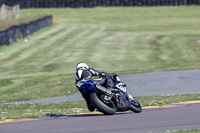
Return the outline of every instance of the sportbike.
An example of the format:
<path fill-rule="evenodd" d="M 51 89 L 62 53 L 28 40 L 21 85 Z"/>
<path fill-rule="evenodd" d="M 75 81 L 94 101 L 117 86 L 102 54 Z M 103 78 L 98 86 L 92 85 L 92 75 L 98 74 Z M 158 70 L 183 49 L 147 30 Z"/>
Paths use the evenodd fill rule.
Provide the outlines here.
<path fill-rule="evenodd" d="M 123 83 L 117 83 L 115 89 L 111 90 L 106 88 L 103 86 L 98 84 L 98 82 L 94 80 L 83 80 L 85 81 L 80 81 L 81 86 L 80 89 L 81 93 L 85 93 L 89 94 L 89 99 L 92 104 L 93 104 L 95 108 L 106 115 L 112 115 L 116 113 L 114 112 L 121 112 L 130 110 L 136 113 L 140 113 L 142 110 L 142 108 L 139 102 L 134 98 L 127 93 L 126 85 Z"/>

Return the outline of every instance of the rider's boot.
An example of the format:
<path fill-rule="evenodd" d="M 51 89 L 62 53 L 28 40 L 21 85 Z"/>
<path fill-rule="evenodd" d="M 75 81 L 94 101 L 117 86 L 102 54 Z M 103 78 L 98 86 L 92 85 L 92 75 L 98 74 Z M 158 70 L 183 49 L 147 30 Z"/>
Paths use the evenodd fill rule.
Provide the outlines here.
<path fill-rule="evenodd" d="M 95 110 L 95 108 L 93 104 L 91 102 L 87 101 L 87 106 L 89 111 L 91 111 L 91 112 Z"/>

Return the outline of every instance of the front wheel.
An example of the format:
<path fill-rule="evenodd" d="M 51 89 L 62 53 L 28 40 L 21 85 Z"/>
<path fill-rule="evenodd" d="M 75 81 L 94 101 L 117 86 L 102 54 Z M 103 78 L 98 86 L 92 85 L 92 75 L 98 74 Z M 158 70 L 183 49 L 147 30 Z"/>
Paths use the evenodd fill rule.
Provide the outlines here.
<path fill-rule="evenodd" d="M 94 92 L 90 94 L 90 100 L 98 110 L 106 115 L 111 115 L 115 114 L 116 110 L 116 107 L 113 101 L 109 100 L 110 101 L 106 101 L 106 103 L 103 102 L 103 98 L 102 100 L 100 96 L 99 96 Z"/>
<path fill-rule="evenodd" d="M 131 102 L 130 110 L 136 113 L 140 113 L 142 110 L 142 108 L 139 102 L 135 99 L 132 101 Z"/>

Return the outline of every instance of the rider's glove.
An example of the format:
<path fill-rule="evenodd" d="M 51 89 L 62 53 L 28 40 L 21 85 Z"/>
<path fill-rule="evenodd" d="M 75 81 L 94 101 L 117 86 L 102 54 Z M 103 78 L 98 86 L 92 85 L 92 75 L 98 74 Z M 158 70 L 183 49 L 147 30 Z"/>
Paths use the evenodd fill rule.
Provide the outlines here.
<path fill-rule="evenodd" d="M 110 74 L 114 77 L 116 77 L 118 75 L 115 73 Z"/>
<path fill-rule="evenodd" d="M 106 77 L 106 74 L 103 72 L 102 72 L 98 75 L 101 77 Z"/>

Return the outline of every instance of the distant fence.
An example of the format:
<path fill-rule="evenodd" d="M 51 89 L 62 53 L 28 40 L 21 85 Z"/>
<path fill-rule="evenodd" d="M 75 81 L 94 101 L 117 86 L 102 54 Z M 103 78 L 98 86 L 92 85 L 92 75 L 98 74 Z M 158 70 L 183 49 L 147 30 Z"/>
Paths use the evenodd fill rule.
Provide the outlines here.
<path fill-rule="evenodd" d="M 0 2 L 5 2 L 10 5 L 13 5 L 17 3 L 20 4 L 20 8 L 45 8 L 58 7 L 56 8 L 63 7 L 70 7 L 74 8 L 83 7 L 87 7 L 106 6 L 167 6 L 165 5 L 170 6 L 189 5 L 200 5 L 200 0 L 0 0 Z"/>
<path fill-rule="evenodd" d="M 52 16 L 46 16 L 46 17 L 36 20 L 26 24 L 22 24 L 18 26 L 14 26 L 4 31 L 0 32 L 0 46 L 5 45 L 11 45 L 14 43 L 12 42 L 17 42 L 17 39 L 20 38 L 26 37 L 27 35 L 31 34 L 36 31 L 51 24 L 52 24 Z"/>
<path fill-rule="evenodd" d="M 19 16 L 20 11 L 19 4 L 12 6 L 8 6 L 4 4 L 1 4 L 0 7 L 0 19 L 7 19 L 14 18 L 18 18 Z"/>

